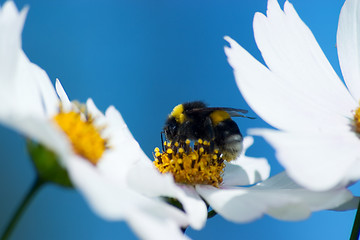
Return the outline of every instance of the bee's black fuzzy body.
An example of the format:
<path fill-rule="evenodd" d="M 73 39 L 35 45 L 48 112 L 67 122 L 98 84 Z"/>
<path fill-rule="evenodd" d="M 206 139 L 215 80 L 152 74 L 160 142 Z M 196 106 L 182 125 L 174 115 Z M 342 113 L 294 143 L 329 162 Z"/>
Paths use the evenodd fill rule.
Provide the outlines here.
<path fill-rule="evenodd" d="M 172 142 L 183 142 L 187 139 L 194 140 L 202 139 L 210 142 L 213 147 L 218 148 L 224 159 L 228 161 L 236 159 L 240 154 L 243 147 L 242 143 L 243 139 L 242 135 L 236 123 L 231 118 L 231 116 L 238 116 L 247 117 L 238 113 L 246 113 L 246 110 L 229 108 L 215 108 L 207 107 L 206 104 L 200 101 L 195 101 L 177 105 L 168 117 L 163 130 L 167 139 Z"/>

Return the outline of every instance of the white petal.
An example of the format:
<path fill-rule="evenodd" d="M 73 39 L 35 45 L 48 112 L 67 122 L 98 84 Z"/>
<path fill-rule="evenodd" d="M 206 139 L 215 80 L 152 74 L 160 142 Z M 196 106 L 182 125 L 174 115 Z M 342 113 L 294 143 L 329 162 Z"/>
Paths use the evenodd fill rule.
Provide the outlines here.
<path fill-rule="evenodd" d="M 244 138 L 244 148 L 243 152 L 239 158 L 233 161 L 229 162 L 225 162 L 226 166 L 223 177 L 223 186 L 247 185 L 251 185 L 260 181 L 262 181 L 268 178 L 270 174 L 270 166 L 265 158 L 254 158 L 245 156 L 246 151 L 253 143 L 253 138 L 248 136 Z"/>
<path fill-rule="evenodd" d="M 267 17 L 259 13 L 255 15 L 253 23 L 255 39 L 258 46 L 268 67 L 275 75 L 279 76 L 281 83 L 290 89 L 304 96 L 314 104 L 319 106 L 325 110 L 330 112 L 334 112 L 340 115 L 348 116 L 353 106 L 354 101 L 326 58 L 312 33 L 299 17 L 291 3 L 285 1 L 284 12 L 280 9 L 279 5 L 276 0 L 269 0 L 268 3 Z"/>
<path fill-rule="evenodd" d="M 2 85 L 1 92 L 1 100 L 0 111 L 4 113 L 4 112 L 17 114 L 28 115 L 34 117 L 44 117 L 45 113 L 43 105 L 43 101 L 40 88 L 39 88 L 36 77 L 37 77 L 33 70 L 34 70 L 33 65 L 21 50 L 19 50 L 19 54 L 16 71 L 14 76 L 11 80 L 11 86 L 6 84 Z"/>
<path fill-rule="evenodd" d="M 87 112 L 92 116 L 95 126 L 100 127 L 98 128 L 103 128 L 105 129 L 101 131 L 101 135 L 106 138 L 106 134 L 104 133 L 106 128 L 109 128 L 109 121 L 108 120 L 104 114 L 97 108 L 95 104 L 91 98 L 89 98 L 86 103 Z M 108 130 L 105 132 L 109 132 L 109 129 Z"/>
<path fill-rule="evenodd" d="M 59 104 L 59 100 L 57 96 L 54 88 L 46 72 L 38 66 L 35 64 L 31 63 L 30 67 L 33 75 L 40 91 L 43 105 L 44 105 L 44 111 L 46 115 L 51 117 L 55 115 L 58 111 Z"/>
<path fill-rule="evenodd" d="M 132 136 L 119 112 L 112 106 L 107 109 L 105 114 L 105 118 L 103 134 L 107 139 L 109 147 L 103 155 L 98 164 L 98 168 L 100 172 L 105 175 L 118 185 L 122 184 L 127 186 L 127 180 L 126 180 L 128 172 L 135 164 L 144 158 L 146 162 L 149 160 L 143 152 L 136 140 Z M 91 101 L 88 101 L 89 112 L 95 112 L 95 105 L 91 106 Z"/>
<path fill-rule="evenodd" d="M 119 220 L 123 219 L 127 213 L 128 206 L 131 201 L 131 194 L 128 194 L 128 190 L 124 189 L 123 188 L 124 192 L 114 191 L 117 188 L 111 182 L 107 182 L 106 179 L 101 178 L 100 174 L 94 170 L 94 166 L 91 166 L 91 164 L 85 160 L 77 157 L 73 157 L 68 163 L 67 170 L 68 168 L 69 175 L 73 183 L 80 191 L 86 198 L 95 212 L 102 217 L 109 220 Z"/>
<path fill-rule="evenodd" d="M 206 185 L 199 185 L 195 187 L 199 193 L 213 209 L 220 215 L 224 218 L 230 221 L 237 222 L 249 222 L 261 217 L 266 211 L 266 206 L 264 202 L 265 200 L 258 197 L 250 196 L 247 189 L 219 189 L 212 186 Z"/>
<path fill-rule="evenodd" d="M 316 211 L 335 208 L 351 200 L 353 195 L 346 189 L 341 189 L 324 192 L 313 192 L 297 186 L 284 172 L 263 182 L 253 187 L 247 188 L 219 189 L 209 186 L 197 186 L 197 190 L 216 212 L 228 220 L 236 222 L 247 222 L 252 221 L 266 214 L 282 220 L 301 220 L 306 218 L 310 215 L 312 211 Z"/>
<path fill-rule="evenodd" d="M 231 38 L 224 37 L 230 44 L 231 48 L 225 47 L 225 52 L 228 58 L 229 63 L 233 67 L 236 81 L 239 88 L 243 96 L 251 108 L 263 119 L 268 123 L 278 129 L 303 132 L 306 131 L 310 132 L 319 131 L 349 131 L 348 119 L 331 111 L 325 109 L 314 103 L 304 95 L 300 93 L 284 83 L 279 77 L 271 72 L 264 66 L 254 58 Z M 349 115 L 351 114 L 349 108 Z"/>
<path fill-rule="evenodd" d="M 130 224 L 140 236 L 144 237 L 142 229 L 150 234 L 151 225 L 153 220 L 155 229 L 159 228 L 159 224 L 163 222 L 169 225 L 173 231 L 176 226 L 186 226 L 188 223 L 183 212 L 163 202 L 153 199 L 147 198 L 123 186 L 119 186 L 110 181 L 103 175 L 97 171 L 97 168 L 87 161 L 78 157 L 73 156 L 68 166 L 69 175 L 74 184 L 85 197 L 95 212 L 102 217 L 108 220 L 129 220 Z M 175 237 L 179 237 L 179 231 L 174 232 Z M 159 233 L 162 238 L 165 236 Z M 138 225 L 142 226 L 141 229 Z M 147 224 L 146 226 L 141 224 Z M 165 232 L 169 234 L 170 232 Z"/>
<path fill-rule="evenodd" d="M 172 175 L 168 174 L 163 174 L 159 173 L 151 163 L 149 159 L 148 162 L 143 161 L 129 171 L 129 176 L 128 180 L 130 186 L 140 192 L 149 196 L 158 196 L 171 197 L 175 198 L 181 202 L 186 213 L 189 219 L 190 225 L 195 229 L 201 229 L 205 225 L 207 217 L 207 209 L 205 204 L 196 192 L 192 186 L 180 185 L 175 184 L 174 180 Z"/>
<path fill-rule="evenodd" d="M 185 236 L 179 227 L 175 222 L 170 220 L 166 218 L 157 218 L 153 216 L 149 216 L 149 214 L 145 214 L 141 211 L 135 210 L 129 219 L 129 223 L 130 227 L 134 230 L 141 239 L 152 240 L 165 240 L 172 239 L 177 240 L 184 239 L 182 240 L 190 239 L 186 235 Z"/>
<path fill-rule="evenodd" d="M 310 212 L 338 208 L 339 211 L 341 207 L 348 206 L 347 210 L 352 209 L 356 209 L 358 205 L 354 205 L 353 197 L 350 191 L 345 188 L 338 188 L 327 191 L 312 191 L 303 188 L 297 184 L 284 172 L 283 172 L 253 187 L 252 190 L 256 192 L 273 191 L 270 195 L 275 195 L 275 200 L 280 202 L 282 201 L 276 199 L 288 199 L 290 204 L 288 207 L 287 204 L 280 206 L 276 206 L 269 209 L 268 214 L 276 218 L 284 220 L 299 220 L 301 215 L 296 206 L 300 205 L 306 208 Z M 295 204 L 295 208 L 290 206 Z M 294 203 L 292 198 L 295 198 Z"/>
<path fill-rule="evenodd" d="M 360 42 L 360 23 L 359 25 L 360 17 L 360 6 L 359 1 L 355 0 L 347 0 L 344 4 L 341 11 L 340 15 L 338 28 L 337 35 L 337 47 L 339 58 L 339 60 L 344 80 L 349 90 L 356 101 L 360 101 L 360 50 L 359 46 Z"/>
<path fill-rule="evenodd" d="M 196 191 L 194 187 L 190 185 L 179 185 L 179 187 L 184 191 L 182 192 L 178 191 L 175 195 L 176 198 L 181 202 L 186 213 L 189 218 L 190 226 L 195 229 L 198 230 L 205 226 L 207 218 L 207 208 L 203 200 Z"/>
<path fill-rule="evenodd" d="M 60 79 L 56 79 L 55 88 L 56 86 L 56 91 L 61 101 L 62 105 L 64 111 L 70 111 L 72 109 L 72 105 L 68 97 L 59 80 Z"/>
<path fill-rule="evenodd" d="M 91 98 L 89 98 L 86 103 L 86 105 L 88 112 L 95 118 L 99 118 L 100 116 L 100 118 L 104 117 L 104 114 L 97 108 L 95 104 Z"/>
<path fill-rule="evenodd" d="M 138 152 L 140 148 L 136 142 L 132 141 L 128 138 L 124 137 L 124 133 L 126 126 L 122 118 L 116 109 L 109 106 L 106 116 L 98 109 L 92 99 L 90 97 L 86 103 L 87 110 L 94 120 L 94 124 L 101 129 L 101 136 L 106 140 L 109 147 L 103 154 L 98 164 L 98 169 L 109 177 L 112 176 L 112 179 L 119 184 L 125 184 L 126 173 L 131 165 L 133 164 L 133 161 L 137 161 L 138 156 L 141 155 Z M 127 155 L 132 156 L 132 158 L 128 158 L 124 160 Z M 135 153 L 131 155 L 131 151 Z"/>
<path fill-rule="evenodd" d="M 337 207 L 332 209 L 332 210 L 337 211 L 346 211 L 356 209 L 358 208 L 360 197 L 353 197 L 350 201 L 346 202 L 343 204 Z"/>
<path fill-rule="evenodd" d="M 98 171 L 107 176 L 107 178 L 112 179 L 110 180 L 118 185 L 122 185 L 127 186 L 126 180 L 127 172 L 129 168 L 129 166 L 128 166 L 119 152 L 111 148 L 105 151 L 101 157 L 101 158 L 97 164 Z"/>
<path fill-rule="evenodd" d="M 4 115 L 6 116 L 0 114 L 0 121 L 9 127 L 19 132 L 27 137 L 31 139 L 39 142 L 54 151 L 61 156 L 68 154 L 73 151 L 70 144 L 67 138 L 60 129 L 57 128 L 56 125 L 47 119 L 39 118 L 34 118 L 26 116 L 12 115 Z"/>
<path fill-rule="evenodd" d="M 21 35 L 25 19 L 28 11 L 28 7 L 26 7 L 19 13 L 13 1 L 7 1 L 0 9 L 0 81 L 3 87 L 9 88 L 13 84 L 13 80 L 16 73 L 18 59 L 20 55 L 21 47 Z"/>
<path fill-rule="evenodd" d="M 89 112 L 101 120 L 104 127 L 102 135 L 107 139 L 109 147 L 105 152 L 98 164 L 99 171 L 105 174 L 109 177 L 111 176 L 112 180 L 120 184 L 125 184 L 125 176 L 130 167 L 139 161 L 145 156 L 147 158 L 137 142 L 132 136 L 119 112 L 112 106 L 108 108 L 105 114 L 105 117 L 99 112 L 91 100 L 88 100 L 87 104 Z"/>
<path fill-rule="evenodd" d="M 1 84 L 0 95 L 0 100 L 3 104 L 0 105 L 0 111 L 10 113 L 20 113 L 24 115 L 29 115 L 33 117 L 44 115 L 44 112 L 41 92 L 38 85 L 37 79 L 37 75 L 34 71 L 33 66 L 21 49 L 21 33 L 27 12 L 27 8 L 24 9 L 19 13 L 16 8 L 14 3 L 9 1 L 10 2 L 5 3 L 0 12 L 0 80 Z"/>
<path fill-rule="evenodd" d="M 359 141 L 358 137 L 352 133 L 335 134 L 327 133 L 320 134 L 302 133 L 287 133 L 266 129 L 254 129 L 248 133 L 262 136 L 275 148 L 277 158 L 284 167 L 288 173 L 297 183 L 310 189 L 319 191 L 333 188 L 337 186 L 347 186 L 351 181 L 360 179 L 360 169 L 355 167 L 359 166 L 360 157 Z"/>
<path fill-rule="evenodd" d="M 139 144 L 137 142 L 133 137 L 126 124 L 120 113 L 112 106 L 110 106 L 106 111 L 105 115 L 107 120 L 107 124 L 108 126 L 105 130 L 109 136 L 109 140 L 111 141 L 111 145 L 118 146 L 116 147 L 121 147 L 122 151 L 122 154 L 127 154 L 124 156 L 127 160 L 131 155 L 133 149 L 140 148 Z"/>

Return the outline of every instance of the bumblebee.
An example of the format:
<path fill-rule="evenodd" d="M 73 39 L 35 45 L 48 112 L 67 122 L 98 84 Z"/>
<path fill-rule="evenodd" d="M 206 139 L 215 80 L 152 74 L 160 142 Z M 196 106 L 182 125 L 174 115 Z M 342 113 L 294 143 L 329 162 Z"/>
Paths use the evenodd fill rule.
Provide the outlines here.
<path fill-rule="evenodd" d="M 210 146 L 214 149 L 217 148 L 224 158 L 228 161 L 236 159 L 241 153 L 243 146 L 243 137 L 236 123 L 230 117 L 242 117 L 254 119 L 241 114 L 241 113 L 246 114 L 246 110 L 241 109 L 218 107 L 207 107 L 206 104 L 200 101 L 195 101 L 176 105 L 166 120 L 163 131 L 167 140 L 171 142 L 183 142 L 187 139 L 194 140 L 202 139 L 210 142 Z"/>

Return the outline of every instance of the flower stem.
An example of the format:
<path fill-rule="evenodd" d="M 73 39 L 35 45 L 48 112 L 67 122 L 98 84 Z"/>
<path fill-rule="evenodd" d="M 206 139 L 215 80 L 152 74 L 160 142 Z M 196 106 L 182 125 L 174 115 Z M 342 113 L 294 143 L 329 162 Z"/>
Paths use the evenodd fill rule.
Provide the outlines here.
<path fill-rule="evenodd" d="M 37 178 L 30 189 L 18 208 L 13 216 L 11 220 L 5 229 L 5 231 L 2 235 L 0 239 L 3 240 L 7 240 L 10 236 L 16 225 L 23 213 L 26 208 L 30 202 L 34 195 L 40 188 L 45 182 L 38 178 Z"/>
<path fill-rule="evenodd" d="M 214 210 L 212 210 L 208 212 L 207 220 L 208 219 L 209 219 L 215 216 L 216 214 L 217 216 L 217 212 Z"/>
<path fill-rule="evenodd" d="M 359 238 L 360 219 L 360 200 L 359 202 L 358 207 L 354 222 L 352 232 L 350 238 L 350 240 L 358 240 Z"/>

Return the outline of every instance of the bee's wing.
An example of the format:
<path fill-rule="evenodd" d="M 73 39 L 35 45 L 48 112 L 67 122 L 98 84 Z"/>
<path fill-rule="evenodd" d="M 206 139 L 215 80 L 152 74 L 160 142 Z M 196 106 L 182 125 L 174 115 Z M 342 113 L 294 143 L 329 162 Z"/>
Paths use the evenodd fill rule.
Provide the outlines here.
<path fill-rule="evenodd" d="M 205 108 L 197 108 L 189 110 L 189 113 L 198 112 L 208 112 L 208 113 L 219 110 L 222 111 L 226 111 L 232 117 L 242 117 L 252 119 L 256 119 L 253 117 L 249 117 L 239 113 L 243 113 L 245 114 L 249 111 L 242 109 L 231 108 L 223 107 L 207 107 Z"/>
<path fill-rule="evenodd" d="M 255 119 L 255 117 L 251 117 L 241 114 L 237 112 L 227 111 L 230 115 L 232 117 L 240 117 L 252 119 Z"/>
<path fill-rule="evenodd" d="M 208 108 L 203 108 L 205 109 L 212 112 L 213 111 L 219 110 L 228 112 L 231 116 L 232 113 L 236 114 L 234 113 L 244 113 L 244 114 L 248 113 L 248 111 L 243 109 L 230 108 L 226 107 L 206 107 Z"/>

